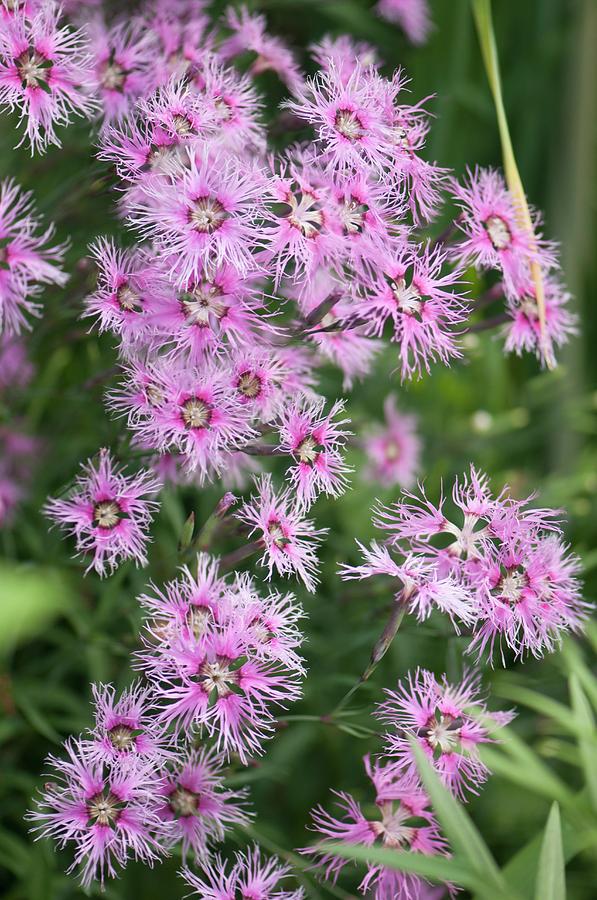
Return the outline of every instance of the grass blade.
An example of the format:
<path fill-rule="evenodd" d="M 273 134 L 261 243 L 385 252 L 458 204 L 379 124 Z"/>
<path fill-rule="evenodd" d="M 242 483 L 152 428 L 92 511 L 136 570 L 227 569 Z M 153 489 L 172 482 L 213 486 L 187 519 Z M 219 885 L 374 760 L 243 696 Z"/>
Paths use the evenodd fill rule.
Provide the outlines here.
<path fill-rule="evenodd" d="M 538 866 L 535 893 L 535 900 L 566 900 L 565 870 L 559 809 L 558 804 L 554 803 L 551 808 L 545 830 Z"/>

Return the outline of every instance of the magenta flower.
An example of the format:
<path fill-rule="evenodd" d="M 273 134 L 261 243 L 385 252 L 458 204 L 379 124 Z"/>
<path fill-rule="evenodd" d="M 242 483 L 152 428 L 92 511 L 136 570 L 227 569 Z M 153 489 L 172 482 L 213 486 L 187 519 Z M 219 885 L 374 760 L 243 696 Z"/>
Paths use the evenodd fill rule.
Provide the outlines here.
<path fill-rule="evenodd" d="M 54 127 L 68 124 L 72 115 L 88 116 L 93 112 L 95 104 L 84 92 L 91 85 L 91 61 L 87 52 L 88 44 L 82 32 L 58 24 L 60 7 L 53 3 L 41 3 L 30 17 L 23 8 L 3 22 L 0 31 L 0 103 L 19 110 L 21 123 L 25 122 L 25 132 L 21 143 L 27 138 L 33 151 L 44 152 L 49 144 L 61 146 Z"/>
<path fill-rule="evenodd" d="M 127 475 L 116 466 L 108 450 L 102 448 L 96 466 L 91 459 L 83 467 L 83 474 L 77 477 L 74 487 L 68 499 L 50 499 L 45 506 L 45 513 L 67 532 L 75 535 L 77 554 L 91 553 L 92 557 L 86 572 L 93 568 L 102 576 L 106 574 L 106 570 L 113 572 L 122 560 L 131 558 L 141 565 L 147 565 L 145 549 L 148 538 L 147 531 L 158 505 L 155 501 L 146 498 L 157 493 L 162 488 L 155 476 L 143 469 L 134 475 Z"/>
<path fill-rule="evenodd" d="M 539 315 L 535 294 L 534 285 L 528 283 L 526 288 L 516 300 L 510 300 L 505 308 L 510 319 L 505 328 L 505 350 L 521 356 L 523 352 L 533 352 L 545 366 L 554 356 L 554 348 L 564 345 L 570 336 L 578 334 L 577 316 L 565 307 L 572 298 L 556 278 L 548 275 L 543 277 L 545 308 L 545 334 L 541 335 Z"/>
<path fill-rule="evenodd" d="M 171 823 L 165 834 L 166 848 L 170 849 L 181 841 L 183 861 L 191 851 L 203 864 L 209 857 L 209 852 L 213 844 L 224 840 L 225 832 L 233 825 L 246 825 L 252 817 L 246 808 L 247 789 L 233 791 L 225 787 L 223 772 L 224 760 L 213 750 L 203 749 L 196 751 L 192 750 L 180 757 L 172 771 L 168 772 L 159 789 L 160 801 L 159 816 L 165 823 Z"/>
<path fill-rule="evenodd" d="M 312 812 L 313 828 L 322 838 L 322 849 L 306 849 L 301 851 L 315 857 L 319 866 L 323 868 L 326 878 L 334 881 L 349 862 L 326 851 L 326 844 L 344 842 L 367 846 L 378 846 L 428 855 L 446 854 L 447 845 L 441 837 L 427 797 L 414 774 L 405 772 L 397 763 L 372 763 L 369 757 L 364 756 L 365 769 L 375 791 L 376 812 L 371 816 L 366 816 L 360 805 L 349 793 L 337 792 L 339 813 L 336 817 L 319 806 Z M 423 900 L 428 883 L 416 876 L 369 863 L 366 874 L 358 889 L 362 895 L 379 900 Z"/>
<path fill-rule="evenodd" d="M 351 421 L 345 418 L 334 421 L 344 410 L 344 401 L 336 401 L 328 413 L 324 413 L 325 399 L 312 402 L 300 401 L 293 403 L 281 412 L 279 428 L 279 450 L 293 458 L 294 462 L 288 470 L 291 485 L 295 490 L 299 502 L 307 509 L 322 492 L 335 498 L 345 492 L 348 482 L 346 476 L 351 470 L 344 460 L 344 452 L 347 439 L 351 433 L 342 427 Z"/>
<path fill-rule="evenodd" d="M 283 365 L 273 351 L 257 352 L 248 349 L 237 352 L 230 361 L 232 365 L 230 374 L 231 384 L 241 402 L 258 421 L 267 422 L 272 420 L 283 407 L 286 397 L 284 386 L 284 380 L 287 373 Z"/>
<path fill-rule="evenodd" d="M 458 685 L 451 685 L 444 675 L 439 682 L 432 673 L 422 668 L 399 683 L 396 691 L 386 690 L 387 699 L 378 706 L 377 717 L 392 729 L 385 734 L 386 751 L 410 772 L 417 773 L 409 737 L 414 737 L 446 785 L 459 799 L 464 799 L 467 792 L 477 793 L 477 789 L 488 777 L 489 771 L 479 756 L 479 745 L 493 740 L 488 729 L 488 722 L 494 727 L 507 725 L 515 715 L 511 712 L 489 713 L 480 695 L 480 676 L 468 671 Z"/>
<path fill-rule="evenodd" d="M 37 839 L 47 837 L 54 838 L 60 848 L 72 844 L 75 858 L 67 872 L 80 868 L 81 883 L 87 889 L 96 878 L 102 886 L 106 877 L 117 877 L 117 867 L 124 867 L 130 858 L 141 861 L 150 867 L 163 852 L 157 838 L 163 827 L 159 814 L 159 779 L 132 760 L 112 770 L 89 758 L 83 746 L 75 741 L 68 741 L 65 746 L 69 759 L 47 758 L 52 771 L 34 811 L 29 812 L 27 818 L 34 823 L 33 830 L 39 832 Z"/>
<path fill-rule="evenodd" d="M 150 690 L 137 684 L 123 691 L 117 699 L 113 685 L 93 684 L 92 689 L 94 701 L 95 717 L 94 727 L 90 731 L 90 738 L 81 741 L 90 760 L 116 765 L 138 757 L 141 762 L 157 769 L 164 761 L 172 756 L 172 738 L 166 734 L 156 719 L 155 699 Z"/>
<path fill-rule="evenodd" d="M 334 68 L 346 81 L 359 65 L 367 68 L 371 67 L 378 69 L 381 64 L 376 48 L 366 42 L 356 41 L 348 35 L 331 36 L 326 34 L 321 40 L 310 47 L 311 55 L 321 69 Z"/>
<path fill-rule="evenodd" d="M 162 701 L 160 720 L 166 724 L 174 723 L 178 732 L 201 729 L 215 740 L 217 749 L 228 757 L 235 752 L 246 766 L 249 755 L 261 754 L 263 741 L 272 736 L 275 722 L 270 706 L 282 708 L 299 697 L 301 692 L 296 675 L 278 664 L 259 659 L 251 653 L 240 632 L 234 627 L 224 626 L 198 640 L 179 644 L 161 656 L 161 681 L 156 690 Z"/>
<path fill-rule="evenodd" d="M 462 186 L 455 180 L 450 181 L 453 194 L 462 211 L 457 221 L 465 237 L 453 249 L 453 255 L 465 265 L 472 264 L 481 269 L 497 269 L 502 272 L 507 293 L 517 299 L 528 283 L 530 262 L 536 262 L 546 271 L 557 265 L 554 245 L 544 240 L 537 230 L 538 218 L 534 213 L 534 234 L 530 234 L 520 222 L 520 215 L 500 173 L 494 170 L 477 168 L 474 172 L 468 171 L 466 182 Z"/>
<path fill-rule="evenodd" d="M 237 9 L 229 7 L 226 12 L 226 23 L 234 33 L 223 42 L 218 51 L 225 60 L 250 52 L 257 55 L 250 67 L 251 74 L 255 75 L 268 70 L 273 70 L 288 87 L 293 92 L 301 87 L 303 80 L 299 67 L 292 52 L 279 38 L 269 35 L 266 31 L 266 21 L 264 16 L 250 13 L 245 5 Z"/>
<path fill-rule="evenodd" d="M 420 377 L 423 369 L 429 372 L 431 363 L 439 360 L 447 366 L 451 359 L 461 357 L 458 341 L 462 326 L 470 313 L 462 295 L 459 269 L 441 274 L 447 257 L 441 246 L 433 249 L 429 246 L 418 248 L 406 245 L 396 253 L 382 255 L 378 261 L 378 275 L 365 286 L 365 295 L 361 303 L 362 314 L 370 320 L 370 331 L 380 336 L 388 319 L 393 327 L 392 340 L 399 345 L 400 368 L 402 379 L 410 378 L 415 374 Z"/>
<path fill-rule="evenodd" d="M 318 562 L 315 548 L 328 529 L 316 529 L 312 520 L 305 518 L 303 507 L 292 488 L 287 488 L 279 493 L 274 492 L 270 474 L 254 480 L 257 493 L 234 515 L 251 528 L 250 535 L 256 534 L 259 544 L 265 549 L 259 563 L 267 567 L 270 580 L 275 569 L 282 576 L 294 574 L 302 580 L 308 591 L 315 592 Z"/>
<path fill-rule="evenodd" d="M 319 72 L 315 77 L 307 79 L 305 86 L 295 92 L 297 99 L 286 101 L 283 105 L 299 118 L 305 120 L 314 126 L 322 161 L 327 166 L 345 174 L 354 169 L 358 171 L 372 169 L 379 173 L 391 161 L 393 153 L 392 133 L 384 118 L 384 81 L 372 67 L 364 69 L 358 64 L 347 79 L 331 63 L 327 69 Z"/>
<path fill-rule="evenodd" d="M 385 427 L 374 426 L 365 433 L 362 443 L 368 461 L 363 473 L 364 477 L 385 487 L 398 485 L 403 488 L 410 488 L 413 484 L 420 467 L 421 441 L 417 433 L 417 420 L 415 416 L 400 412 L 397 408 L 395 394 L 389 394 L 384 402 Z"/>
<path fill-rule="evenodd" d="M 265 150 L 265 131 L 261 118 L 261 109 L 263 104 L 249 76 L 241 74 L 230 67 L 223 65 L 220 56 L 202 53 L 201 63 L 196 69 L 194 85 L 205 103 L 210 113 L 212 125 L 209 138 L 215 146 L 221 146 L 244 155 L 249 148 L 261 151 Z"/>
<path fill-rule="evenodd" d="M 398 25 L 405 33 L 411 43 L 418 45 L 425 44 L 432 26 L 431 21 L 428 0 L 378 0 L 376 7 L 377 13 L 383 18 Z"/>
<path fill-rule="evenodd" d="M 250 898 L 256 900 L 304 900 L 305 896 L 302 888 L 287 890 L 279 884 L 291 875 L 290 867 L 281 863 L 276 857 L 262 860 L 260 848 L 255 845 L 246 852 L 235 854 L 235 862 L 229 870 L 227 865 L 217 854 L 211 862 L 204 864 L 201 876 L 192 873 L 188 868 L 183 868 L 181 875 L 187 883 L 202 900 L 225 900 L 236 897 Z"/>
<path fill-rule="evenodd" d="M 32 194 L 21 190 L 11 178 L 0 181 L 0 333 L 4 330 L 10 334 L 18 333 L 24 328 L 29 328 L 25 313 L 40 316 L 40 305 L 35 299 L 40 293 L 42 284 L 55 284 L 63 286 L 69 277 L 60 267 L 67 245 L 47 246 L 54 236 L 54 225 L 49 225 L 44 231 L 41 218 L 34 212 Z"/>
<path fill-rule="evenodd" d="M 207 151 L 193 154 L 188 165 L 177 161 L 172 164 L 170 179 L 147 180 L 142 198 L 134 203 L 131 221 L 144 235 L 156 241 L 155 250 L 179 285 L 184 287 L 192 281 L 199 282 L 207 268 L 229 264 L 242 276 L 253 266 L 251 254 L 257 240 L 256 225 L 261 215 L 264 186 L 262 170 L 254 163 L 221 153 L 216 158 Z"/>

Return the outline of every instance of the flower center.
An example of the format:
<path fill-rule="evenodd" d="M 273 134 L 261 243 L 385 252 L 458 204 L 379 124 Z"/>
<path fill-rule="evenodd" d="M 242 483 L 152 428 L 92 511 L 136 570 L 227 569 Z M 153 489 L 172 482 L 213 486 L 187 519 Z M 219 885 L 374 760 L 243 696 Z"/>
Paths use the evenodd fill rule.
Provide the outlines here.
<path fill-rule="evenodd" d="M 343 203 L 340 208 L 340 218 L 345 235 L 362 233 L 364 229 L 365 219 L 365 215 L 369 208 L 366 204 L 360 203 L 355 197 Z"/>
<path fill-rule="evenodd" d="M 196 814 L 198 805 L 199 795 L 178 784 L 175 789 L 169 797 L 168 804 L 175 816 L 180 817 L 189 817 Z"/>
<path fill-rule="evenodd" d="M 233 115 L 233 109 L 229 101 L 220 96 L 214 99 L 213 106 L 218 118 L 222 122 L 229 121 Z"/>
<path fill-rule="evenodd" d="M 114 528 L 118 523 L 121 517 L 121 509 L 117 502 L 113 500 L 98 501 L 94 506 L 93 523 L 95 527 L 110 529 Z"/>
<path fill-rule="evenodd" d="M 402 124 L 396 124 L 392 130 L 392 135 L 394 139 L 394 143 L 402 149 L 411 151 L 411 144 L 408 131 Z"/>
<path fill-rule="evenodd" d="M 124 724 L 120 724 L 115 726 L 108 731 L 108 737 L 113 747 L 118 750 L 126 751 L 135 749 L 136 743 L 134 730 L 130 727 Z"/>
<path fill-rule="evenodd" d="M 101 85 L 104 89 L 122 92 L 128 73 L 123 67 L 112 59 L 105 64 L 101 75 Z"/>
<path fill-rule="evenodd" d="M 385 456 L 388 461 L 395 461 L 399 458 L 400 454 L 400 449 L 395 441 L 391 440 L 386 444 L 385 451 Z"/>
<path fill-rule="evenodd" d="M 132 287 L 129 282 L 125 282 L 119 286 L 116 292 L 116 298 L 121 308 L 125 311 L 133 312 L 141 310 L 141 296 Z"/>
<path fill-rule="evenodd" d="M 315 464 L 320 452 L 318 448 L 320 446 L 312 435 L 308 435 L 300 442 L 295 451 L 301 463 Z"/>
<path fill-rule="evenodd" d="M 290 225 L 295 228 L 305 237 L 311 238 L 317 235 L 321 230 L 324 220 L 323 214 L 319 206 L 318 198 L 313 193 L 306 191 L 302 191 L 298 201 L 295 194 L 289 193 L 286 201 L 291 210 L 287 218 Z"/>
<path fill-rule="evenodd" d="M 273 519 L 268 525 L 268 532 L 275 546 L 283 550 L 290 542 L 290 540 L 286 535 L 279 521 Z"/>
<path fill-rule="evenodd" d="M 206 283 L 199 283 L 180 295 L 179 299 L 184 314 L 190 324 L 204 327 L 209 324 L 210 316 L 214 316 L 218 319 L 222 318 L 227 308 L 221 299 L 222 293 L 221 289 L 215 285 Z"/>
<path fill-rule="evenodd" d="M 343 137 L 354 143 L 364 135 L 364 130 L 361 122 L 356 114 L 352 111 L 348 109 L 341 109 L 337 111 L 335 118 L 335 125 L 336 129 Z"/>
<path fill-rule="evenodd" d="M 202 665 L 198 673 L 199 680 L 210 695 L 214 690 L 218 697 L 224 697 L 228 695 L 232 692 L 232 687 L 238 684 L 238 676 L 236 672 L 231 670 L 230 666 L 228 661 L 218 659 L 214 662 L 207 662 Z"/>
<path fill-rule="evenodd" d="M 191 605 L 188 610 L 186 616 L 186 623 L 194 638 L 198 640 L 206 634 L 208 622 L 212 619 L 211 610 L 206 606 Z"/>
<path fill-rule="evenodd" d="M 491 215 L 483 222 L 486 231 L 495 250 L 504 250 L 510 245 L 512 236 L 509 228 L 506 222 L 500 217 L 496 215 Z"/>
<path fill-rule="evenodd" d="M 390 287 L 399 310 L 407 315 L 414 315 L 421 312 L 422 300 L 421 296 L 413 284 L 407 286 L 406 281 L 403 277 L 398 279 L 390 281 Z"/>
<path fill-rule="evenodd" d="M 499 599 L 511 604 L 515 604 L 521 600 L 522 591 L 526 585 L 526 576 L 522 573 L 511 568 L 501 577 L 496 586 L 495 591 Z"/>
<path fill-rule="evenodd" d="M 21 82 L 22 88 L 34 88 L 47 85 L 49 75 L 53 64 L 52 61 L 44 57 L 37 51 L 31 48 L 23 52 L 15 61 L 15 63 Z"/>
<path fill-rule="evenodd" d="M 201 233 L 206 233 L 211 234 L 221 227 L 228 215 L 222 204 L 215 198 L 207 196 L 194 199 L 193 205 L 189 210 L 189 220 L 193 229 Z"/>
<path fill-rule="evenodd" d="M 261 392 L 262 385 L 261 380 L 257 374 L 248 370 L 240 374 L 237 385 L 238 391 L 245 397 L 249 399 L 254 399 L 258 397 Z"/>
<path fill-rule="evenodd" d="M 172 122 L 173 129 L 177 135 L 184 136 L 195 133 L 195 129 L 193 124 L 189 118 L 182 114 L 178 113 L 173 115 Z"/>
<path fill-rule="evenodd" d="M 90 820 L 89 824 L 96 824 L 104 826 L 112 826 L 117 820 L 120 814 L 121 808 L 120 802 L 116 796 L 109 791 L 105 791 L 97 794 L 88 802 L 87 811 Z"/>
<path fill-rule="evenodd" d="M 460 725 L 458 721 L 446 714 L 438 713 L 431 717 L 427 724 L 427 739 L 434 752 L 440 754 L 453 752 L 459 745 L 459 733 Z"/>
<path fill-rule="evenodd" d="M 206 402 L 197 397 L 193 397 L 186 400 L 182 407 L 182 417 L 185 425 L 190 429 L 195 428 L 200 429 L 208 426 L 211 419 L 211 408 Z"/>
<path fill-rule="evenodd" d="M 163 404 L 165 398 L 164 391 L 156 384 L 151 383 L 146 386 L 145 392 L 148 403 L 154 407 L 158 407 Z"/>

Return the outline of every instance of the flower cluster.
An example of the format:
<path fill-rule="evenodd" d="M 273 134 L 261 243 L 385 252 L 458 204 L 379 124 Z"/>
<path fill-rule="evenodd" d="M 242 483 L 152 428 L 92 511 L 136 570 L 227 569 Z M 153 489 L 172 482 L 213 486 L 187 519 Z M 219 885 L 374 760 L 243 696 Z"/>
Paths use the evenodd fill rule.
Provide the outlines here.
<path fill-rule="evenodd" d="M 434 606 L 446 613 L 458 624 L 473 630 L 468 652 L 488 653 L 492 657 L 497 645 L 503 661 L 506 648 L 520 658 L 528 653 L 538 657 L 555 649 L 563 633 L 580 630 L 590 607 L 581 597 L 579 579 L 580 563 L 563 541 L 556 510 L 530 507 L 531 498 L 516 500 L 506 487 L 496 498 L 490 490 L 487 477 L 471 466 L 470 475 L 455 479 L 452 494 L 453 514 L 447 514 L 443 496 L 437 505 L 427 499 L 422 490 L 420 496 L 410 494 L 390 507 L 377 509 L 375 521 L 377 526 L 390 534 L 384 545 L 374 541 L 369 549 L 359 544 L 365 561 L 359 566 L 343 565 L 343 578 L 367 578 L 377 575 L 387 575 L 398 581 L 396 600 L 421 619 L 427 618 Z"/>

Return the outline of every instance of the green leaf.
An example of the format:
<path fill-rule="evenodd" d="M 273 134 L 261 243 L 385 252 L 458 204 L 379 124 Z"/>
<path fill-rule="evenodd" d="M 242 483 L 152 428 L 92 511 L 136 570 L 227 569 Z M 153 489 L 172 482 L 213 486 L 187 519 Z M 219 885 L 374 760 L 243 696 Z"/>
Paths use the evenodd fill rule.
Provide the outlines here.
<path fill-rule="evenodd" d="M 512 732 L 508 731 L 503 745 L 499 749 L 493 746 L 483 746 L 480 750 L 481 758 L 492 772 L 526 789 L 567 806 L 575 804 L 574 795 L 564 783 L 540 759 L 534 751 Z"/>
<path fill-rule="evenodd" d="M 72 585 L 64 573 L 48 567 L 17 565 L 2 561 L 0 565 L 0 651 L 7 649 L 43 631 L 50 621 L 73 604 L 75 595 Z"/>
<path fill-rule="evenodd" d="M 187 551 L 192 544 L 195 525 L 195 514 L 192 510 L 185 522 L 180 534 L 179 544 L 178 549 L 179 553 L 183 553 Z"/>
<path fill-rule="evenodd" d="M 546 826 L 538 865 L 535 892 L 535 900 L 565 900 L 566 895 L 565 872 L 559 806 L 555 802 L 551 808 Z"/>
<path fill-rule="evenodd" d="M 401 871 L 412 873 L 440 884 L 448 881 L 466 888 L 483 893 L 484 889 L 478 874 L 458 859 L 439 856 L 429 856 L 419 853 L 402 851 L 380 847 L 368 847 L 345 843 L 331 843 L 325 842 L 318 847 L 322 852 L 358 862 L 370 863 Z"/>
<path fill-rule="evenodd" d="M 434 810 L 445 834 L 457 856 L 480 878 L 485 890 L 492 891 L 495 898 L 509 896 L 505 881 L 480 833 L 464 809 L 445 787 L 429 762 L 424 752 L 415 739 L 411 737 L 410 742 L 424 787 L 429 795 Z"/>
<path fill-rule="evenodd" d="M 595 721 L 591 707 L 583 691 L 577 676 L 573 672 L 569 677 L 569 687 L 573 708 L 581 729 L 581 736 L 577 739 L 586 783 L 593 809 L 597 812 L 597 754 L 595 750 Z"/>

